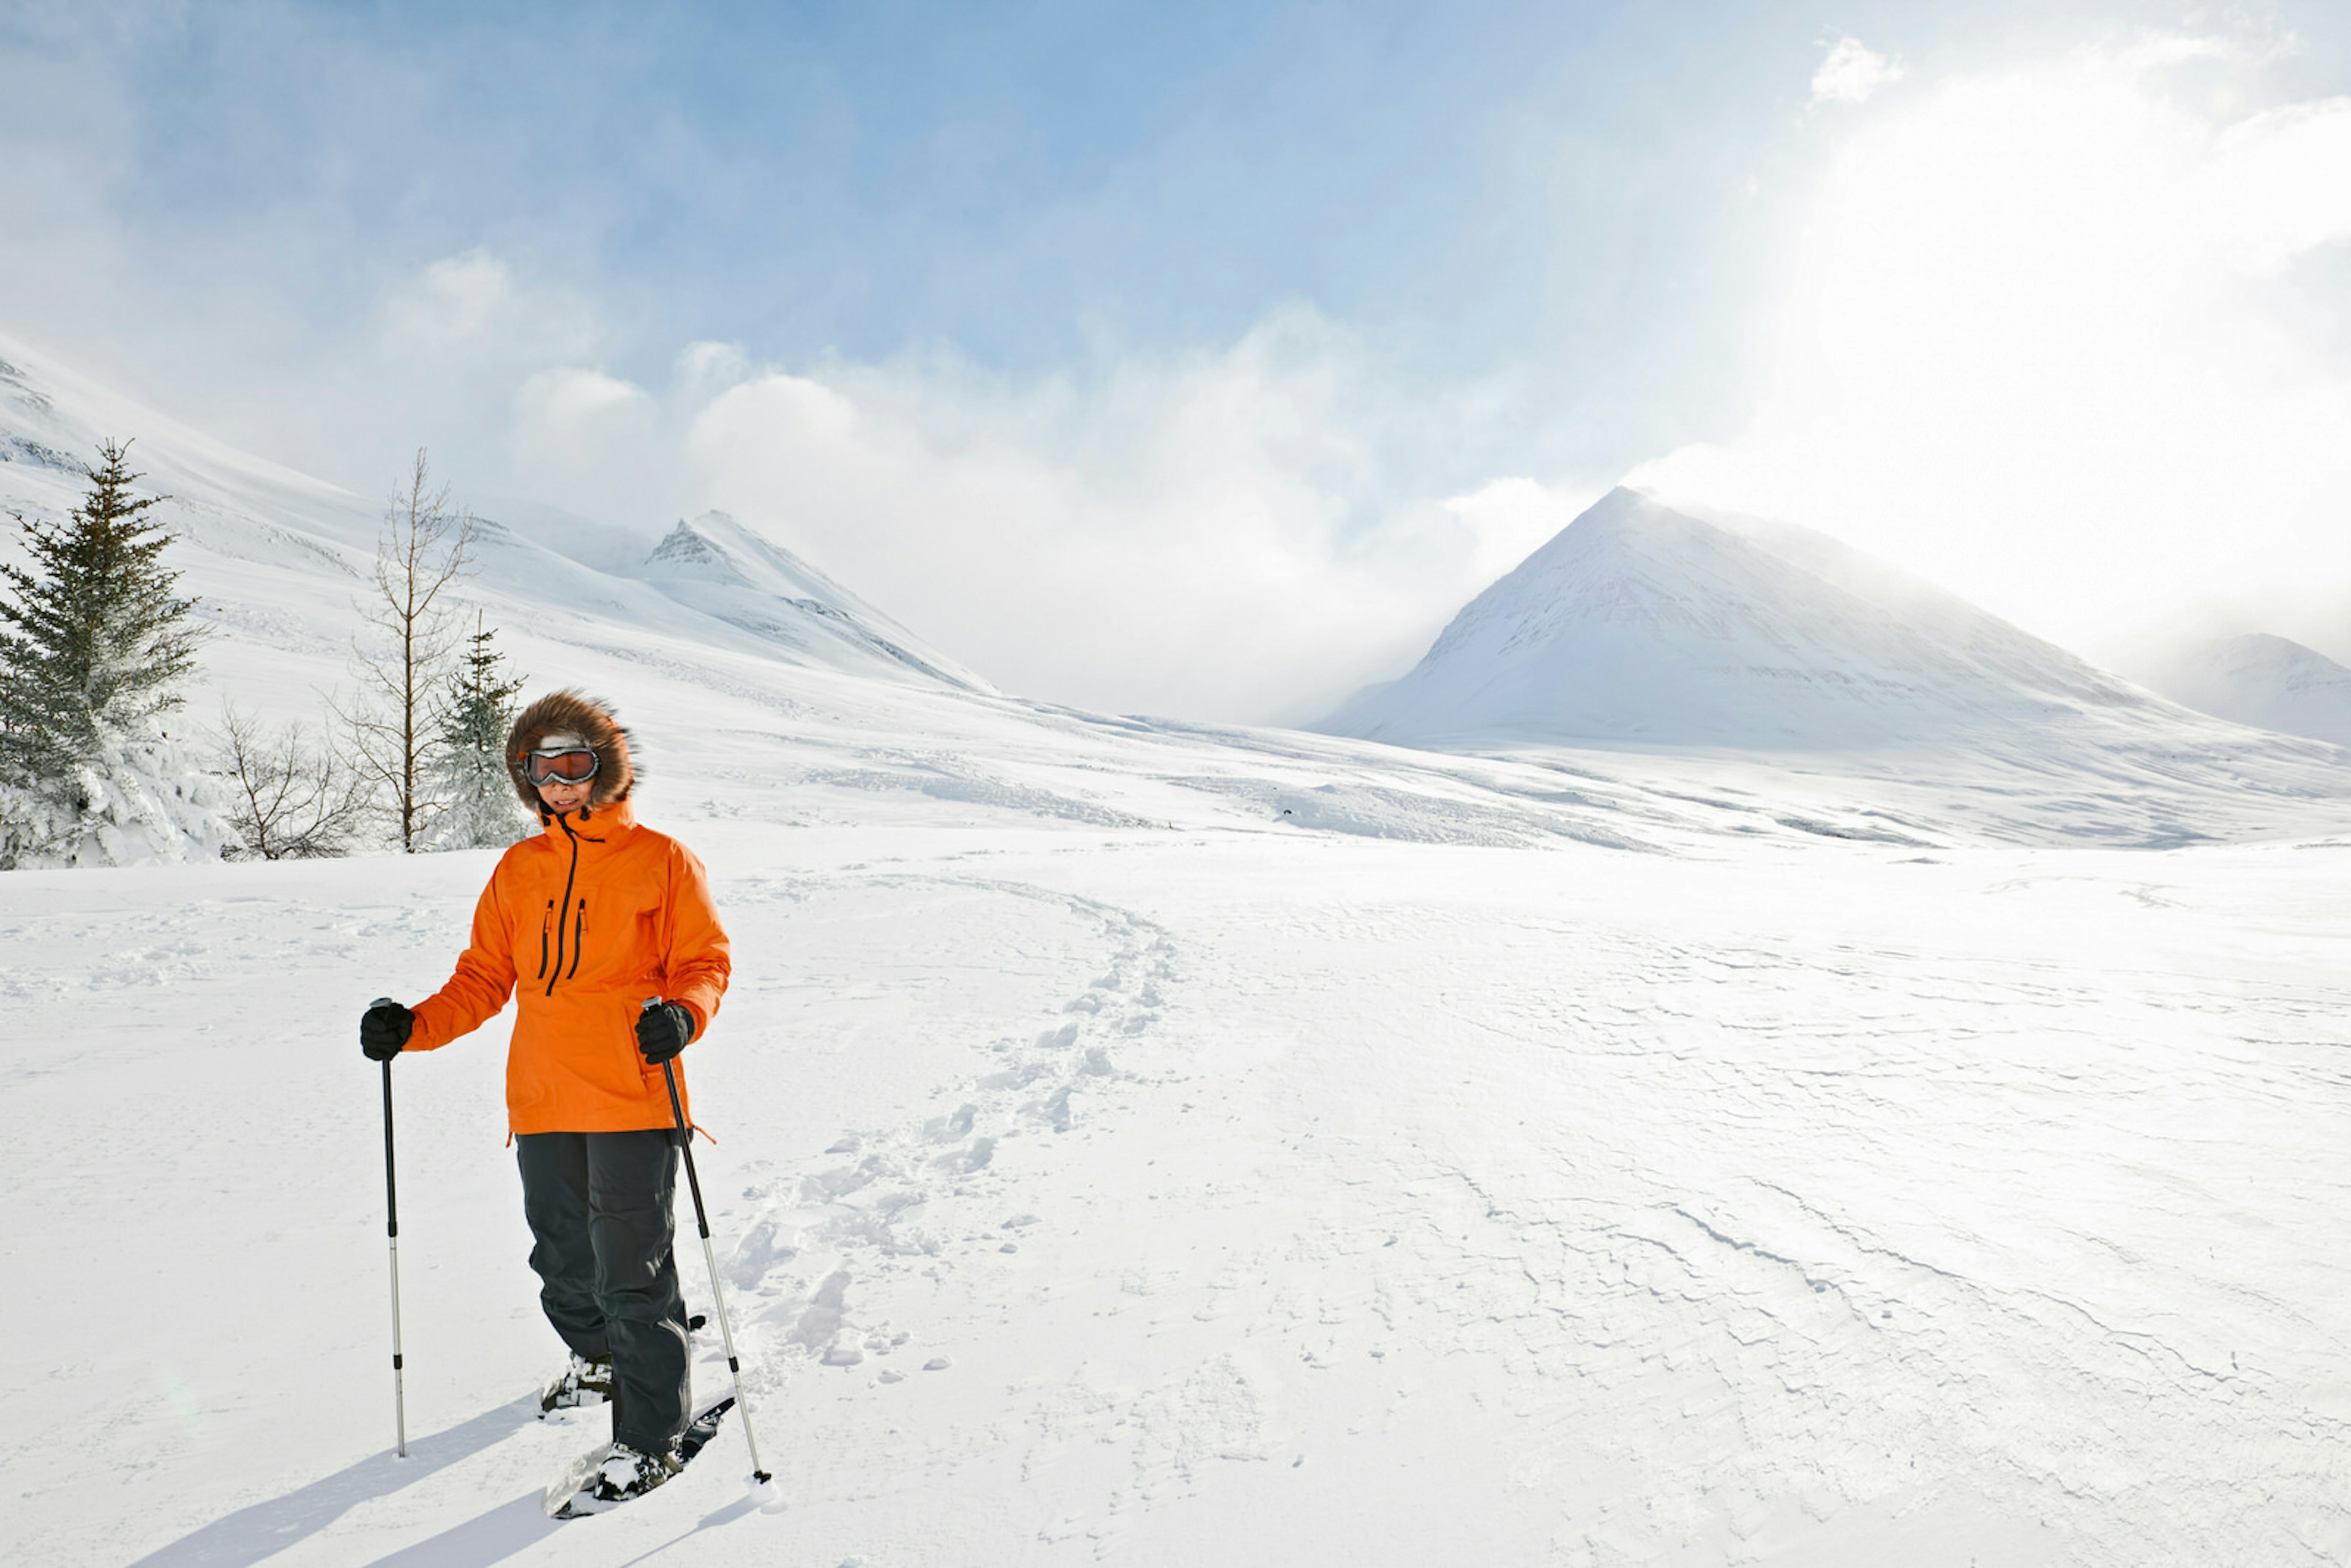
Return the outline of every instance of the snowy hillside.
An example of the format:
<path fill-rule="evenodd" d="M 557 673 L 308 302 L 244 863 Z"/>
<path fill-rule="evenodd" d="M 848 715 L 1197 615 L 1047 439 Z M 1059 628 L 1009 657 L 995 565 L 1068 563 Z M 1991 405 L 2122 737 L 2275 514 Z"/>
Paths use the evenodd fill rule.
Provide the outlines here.
<path fill-rule="evenodd" d="M 2273 634 L 2249 634 L 2215 641 L 2187 651 L 2150 678 L 2155 688 L 2182 705 L 2241 724 L 2351 747 L 2351 670 L 2304 645 Z"/>
<path fill-rule="evenodd" d="M 983 679 L 921 643 L 914 635 L 783 548 L 747 529 L 724 512 L 711 511 L 690 522 L 681 521 L 633 574 L 659 584 L 675 599 L 737 626 L 772 639 L 818 663 L 879 675 L 914 674 L 973 691 L 991 690 Z"/>
<path fill-rule="evenodd" d="M 488 852 L 0 875 L 0 1125 L 39 1134 L 0 1139 L 0 1403 L 11 1561 L 89 1567 L 1185 1563 L 2016 1564 L 2340 1561 L 2351 1555 L 2351 1265 L 2333 1240 L 2351 1192 L 2340 1131 L 2351 1116 L 2351 812 L 2330 747 L 2256 737 L 2232 780 L 2207 744 L 2237 736 L 1933 605 L 1859 624 L 1817 571 L 1694 518 L 1637 541 L 1612 598 L 1626 629 L 1727 625 L 1715 643 L 1813 673 L 1885 667 L 2007 749 L 1945 749 L 1939 774 L 1811 754 L 1609 744 L 1469 755 L 1072 712 L 993 693 L 750 528 L 701 517 L 622 572 L 497 528 L 467 590 L 533 681 L 603 694 L 635 731 L 643 815 L 701 853 L 735 946 L 734 988 L 684 1064 L 715 1142 L 696 1155 L 780 1514 L 746 1507 L 739 1431 L 639 1504 L 555 1527 L 537 1490 L 602 1429 L 593 1411 L 540 1423 L 528 1398 L 561 1353 L 538 1314 L 501 1100 L 506 1019 L 436 1054 L 396 1061 L 410 1458 L 392 1458 L 379 1079 L 353 1039 L 371 997 L 417 998 L 445 979 L 493 858 Z M 205 682 L 292 713 L 337 675 L 378 509 L 26 371 L 0 409 L 12 442 L 125 435 L 187 506 L 183 563 L 214 627 Z M 1874 689 L 1842 706 L 1791 678 L 1789 734 L 1856 734 L 1901 705 Z M 10 504 L 70 504 L 74 486 L 29 459 L 0 465 Z M 2035 752 L 2035 713 L 2137 739 L 2126 766 L 2078 738 Z M 1713 571 L 1708 598 L 1661 601 L 1674 562 Z M 1686 695 L 1753 666 L 1677 665 Z M 695 1390 L 724 1388 L 724 1360 L 702 1336 Z M 688 1301 L 711 1301 L 689 1239 Z"/>
<path fill-rule="evenodd" d="M 1320 728 L 1409 745 L 1507 740 L 1604 739 L 1791 749 L 1843 747 L 2062 719 L 2079 714 L 2155 709 L 2146 695 L 1949 595 L 1896 573 L 1810 530 L 1756 523 L 1738 532 L 1620 486 L 1464 608 L 1405 677 L 1357 695 Z"/>
<path fill-rule="evenodd" d="M 78 501 L 85 485 L 80 471 L 101 438 L 133 439 L 132 465 L 146 474 L 141 491 L 172 497 L 162 517 L 180 542 L 170 555 L 213 632 L 204 661 L 215 683 L 269 713 L 309 714 L 320 693 L 346 682 L 355 610 L 382 522 L 384 506 L 236 452 L 82 379 L 20 345 L 0 338 L 0 509 L 56 517 Z M 510 528 L 485 515 L 475 573 L 461 585 L 465 608 L 480 608 L 532 675 L 567 667 L 583 643 L 637 643 L 648 650 L 669 640 L 745 652 L 786 664 L 883 675 L 956 689 L 986 690 L 986 683 L 775 543 L 718 513 L 680 526 L 637 565 L 610 561 L 611 529 L 592 532 L 577 558 L 558 547 L 561 528 Z"/>
<path fill-rule="evenodd" d="M 1928 821 L 1980 822 L 2008 834 L 2046 809 L 2069 818 L 2074 833 L 2163 841 L 2230 833 L 2220 824 L 2256 800 L 2291 815 L 2304 800 L 2342 800 L 2351 789 L 2351 759 L 2335 748 L 2220 723 L 2127 684 L 1958 599 L 1810 529 L 1729 515 L 1698 516 L 1619 487 L 1465 607 L 1405 676 L 1359 693 L 1317 728 L 1395 745 L 1531 757 L 1560 750 L 1674 753 L 1677 769 L 1703 774 L 1717 760 L 1735 771 L 1761 759 L 1793 778 L 1837 777 L 1917 831 Z M 2181 803 L 2172 828 L 2149 830 L 2137 807 L 2158 798 Z"/>
<path fill-rule="evenodd" d="M 132 402 L 5 336 L 0 336 L 0 509 L 57 516 L 78 501 L 84 488 L 82 465 L 93 460 L 99 439 L 134 440 L 135 465 L 148 475 L 148 489 L 172 494 L 186 521 L 205 532 L 211 548 L 229 554 L 277 548 L 299 549 L 296 536 L 372 543 L 374 520 L 381 509 L 329 485 L 234 448 Z"/>

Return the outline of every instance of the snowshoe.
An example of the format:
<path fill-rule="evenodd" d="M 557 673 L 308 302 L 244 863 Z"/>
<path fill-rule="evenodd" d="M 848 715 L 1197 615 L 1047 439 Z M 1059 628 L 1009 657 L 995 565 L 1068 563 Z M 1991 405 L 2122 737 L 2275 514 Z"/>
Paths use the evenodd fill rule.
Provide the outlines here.
<path fill-rule="evenodd" d="M 573 1352 L 562 1371 L 546 1385 L 541 1396 L 541 1419 L 554 1411 L 609 1401 L 612 1387 L 612 1367 L 610 1360 L 590 1360 Z"/>
<path fill-rule="evenodd" d="M 543 1507 L 549 1519 L 567 1520 L 601 1512 L 651 1491 L 673 1477 L 706 1447 L 733 1401 L 730 1396 L 695 1416 L 671 1451 L 652 1455 L 615 1442 L 601 1445 L 573 1461 L 547 1490 Z"/>
<path fill-rule="evenodd" d="M 563 1369 L 544 1387 L 541 1396 L 541 1418 L 557 1410 L 608 1402 L 611 1396 L 612 1367 L 610 1359 L 591 1360 L 573 1352 Z M 704 1314 L 689 1315 L 686 1324 L 689 1333 L 700 1331 L 707 1322 Z"/>

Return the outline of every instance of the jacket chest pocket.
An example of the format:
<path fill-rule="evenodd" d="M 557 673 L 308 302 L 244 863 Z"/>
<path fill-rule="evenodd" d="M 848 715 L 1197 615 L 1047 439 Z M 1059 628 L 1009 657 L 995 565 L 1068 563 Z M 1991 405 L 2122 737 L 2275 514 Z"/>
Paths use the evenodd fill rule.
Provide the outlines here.
<path fill-rule="evenodd" d="M 588 900 L 584 894 L 574 894 L 568 904 L 562 899 L 549 898 L 544 902 L 539 936 L 539 956 L 536 977 L 546 984 L 549 995 L 558 983 L 573 978 L 578 974 L 588 931 Z"/>

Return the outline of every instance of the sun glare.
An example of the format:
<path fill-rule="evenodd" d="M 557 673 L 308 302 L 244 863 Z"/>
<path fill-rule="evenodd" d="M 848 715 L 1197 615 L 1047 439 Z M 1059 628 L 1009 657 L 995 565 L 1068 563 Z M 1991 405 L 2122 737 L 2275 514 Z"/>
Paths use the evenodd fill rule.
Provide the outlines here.
<path fill-rule="evenodd" d="M 2226 120 L 2175 85 L 2179 57 L 2216 51 L 2141 49 L 1934 84 L 1869 116 L 1837 147 L 1790 258 L 1769 336 L 1771 374 L 1748 430 L 1729 442 L 1679 451 L 1634 476 L 1668 494 L 1810 521 L 1911 566 L 2045 634 L 2094 648 L 2224 597 L 2247 612 L 2290 599 L 2315 569 L 2338 579 L 2351 559 L 2340 517 L 2351 492 L 2351 382 L 2316 350 L 2301 270 L 2351 234 L 2351 99 L 2304 103 Z"/>

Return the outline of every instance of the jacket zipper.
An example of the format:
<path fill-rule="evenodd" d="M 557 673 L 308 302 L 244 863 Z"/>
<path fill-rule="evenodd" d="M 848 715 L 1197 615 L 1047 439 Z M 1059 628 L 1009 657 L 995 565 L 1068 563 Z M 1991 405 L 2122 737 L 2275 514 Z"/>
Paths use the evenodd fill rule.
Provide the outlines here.
<path fill-rule="evenodd" d="M 549 929 L 554 921 L 555 902 L 549 899 L 542 920 L 541 941 L 541 956 L 537 977 L 543 978 L 547 977 L 549 951 Z"/>
<path fill-rule="evenodd" d="M 579 837 L 559 813 L 556 819 L 569 842 L 571 856 L 562 899 L 558 910 L 568 909 L 570 904 L 576 875 L 580 849 Z M 564 949 L 564 930 L 559 912 L 555 924 L 555 969 L 548 975 L 546 995 L 551 997 L 563 966 Z M 573 957 L 576 970 L 577 956 L 575 951 Z"/>
<path fill-rule="evenodd" d="M 568 980 L 575 976 L 583 947 L 585 899 L 583 894 L 578 902 L 574 924 L 571 963 L 564 977 Z"/>

